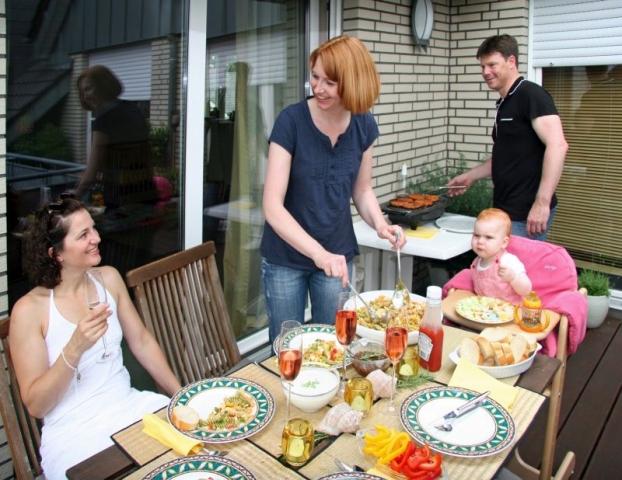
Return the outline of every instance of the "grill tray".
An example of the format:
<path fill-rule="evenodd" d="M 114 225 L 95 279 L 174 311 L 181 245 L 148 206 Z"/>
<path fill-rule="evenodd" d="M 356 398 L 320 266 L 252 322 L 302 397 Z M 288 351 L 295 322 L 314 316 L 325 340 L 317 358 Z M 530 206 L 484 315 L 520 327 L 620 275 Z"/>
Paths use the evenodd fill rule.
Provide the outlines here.
<path fill-rule="evenodd" d="M 393 206 L 388 202 L 381 204 L 382 211 L 387 214 L 390 222 L 396 224 L 406 225 L 415 230 L 420 224 L 435 220 L 443 215 L 447 207 L 451 205 L 452 199 L 444 195 L 440 195 L 438 201 L 430 206 L 417 209 L 407 209 Z"/>

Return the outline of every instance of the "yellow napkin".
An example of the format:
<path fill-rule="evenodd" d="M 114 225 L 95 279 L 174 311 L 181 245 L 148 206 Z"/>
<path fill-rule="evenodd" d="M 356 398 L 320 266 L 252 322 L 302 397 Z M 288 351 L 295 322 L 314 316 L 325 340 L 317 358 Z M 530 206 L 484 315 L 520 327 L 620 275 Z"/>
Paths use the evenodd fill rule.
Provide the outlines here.
<path fill-rule="evenodd" d="M 428 240 L 434 237 L 439 233 L 438 229 L 429 228 L 425 227 L 418 227 L 416 230 L 410 229 L 405 230 L 405 235 L 410 237 Z"/>
<path fill-rule="evenodd" d="M 185 436 L 178 431 L 171 425 L 158 417 L 154 414 L 147 414 L 142 417 L 143 427 L 143 432 L 159 441 L 163 444 L 173 449 L 179 455 L 185 456 L 191 454 L 197 454 L 201 449 L 203 443 Z"/>
<path fill-rule="evenodd" d="M 465 359 L 460 360 L 447 386 L 467 388 L 482 393 L 486 391 L 490 391 L 490 397 L 497 401 L 509 411 L 511 411 L 514 403 L 518 395 L 518 389 L 499 381 Z"/>

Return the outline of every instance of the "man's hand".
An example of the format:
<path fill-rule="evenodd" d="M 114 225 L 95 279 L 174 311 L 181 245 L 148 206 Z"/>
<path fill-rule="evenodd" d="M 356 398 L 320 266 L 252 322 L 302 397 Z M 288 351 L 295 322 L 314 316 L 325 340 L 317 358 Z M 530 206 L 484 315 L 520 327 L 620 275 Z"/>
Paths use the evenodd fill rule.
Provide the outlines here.
<path fill-rule="evenodd" d="M 546 231 L 548 222 L 550 215 L 550 206 L 538 203 L 534 203 L 529 213 L 526 226 L 529 237 L 540 235 Z"/>

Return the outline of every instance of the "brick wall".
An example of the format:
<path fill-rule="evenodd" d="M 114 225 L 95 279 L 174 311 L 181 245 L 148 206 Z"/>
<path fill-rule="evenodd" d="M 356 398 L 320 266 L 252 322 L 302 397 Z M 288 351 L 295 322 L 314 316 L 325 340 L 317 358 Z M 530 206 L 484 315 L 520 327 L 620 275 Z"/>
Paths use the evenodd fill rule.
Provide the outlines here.
<path fill-rule="evenodd" d="M 527 48 L 528 0 L 511 1 L 437 0 L 433 1 L 435 11 L 432 37 L 427 47 L 415 46 L 411 34 L 411 16 L 412 0 L 344 0 L 343 31 L 362 40 L 371 51 L 381 76 L 382 85 L 381 96 L 373 111 L 382 133 L 374 149 L 374 187 L 380 202 L 388 200 L 398 188 L 402 162 L 407 164 L 410 179 L 414 180 L 422 175 L 422 167 L 435 163 L 442 167 L 458 158 L 461 152 L 469 162 L 481 159 L 491 147 L 490 130 L 494 116 L 494 103 L 499 94 L 489 90 L 481 78 L 479 64 L 475 56 L 477 48 L 485 37 L 499 33 L 508 33 L 517 37 L 521 46 L 521 68 L 524 73 Z"/>

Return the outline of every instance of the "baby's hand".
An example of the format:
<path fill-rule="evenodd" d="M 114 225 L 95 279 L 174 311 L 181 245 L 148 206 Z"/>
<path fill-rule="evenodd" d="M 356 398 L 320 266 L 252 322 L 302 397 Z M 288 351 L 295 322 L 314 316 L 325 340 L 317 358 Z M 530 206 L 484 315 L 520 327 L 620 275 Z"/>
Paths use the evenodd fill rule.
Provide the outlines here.
<path fill-rule="evenodd" d="M 506 281 L 506 282 L 510 283 L 514 280 L 516 276 L 516 272 L 513 270 L 507 267 L 500 264 L 498 270 L 498 274 L 502 280 Z"/>

